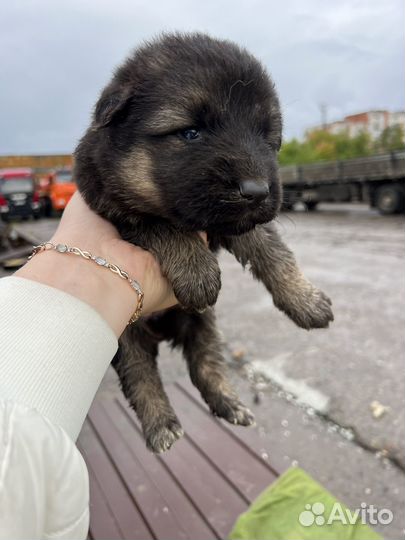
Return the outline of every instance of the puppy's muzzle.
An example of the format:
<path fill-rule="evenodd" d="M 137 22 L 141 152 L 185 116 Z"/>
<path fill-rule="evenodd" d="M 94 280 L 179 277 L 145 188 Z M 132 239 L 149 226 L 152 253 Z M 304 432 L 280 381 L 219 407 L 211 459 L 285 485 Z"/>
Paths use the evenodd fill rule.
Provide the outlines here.
<path fill-rule="evenodd" d="M 239 185 L 239 190 L 242 197 L 248 201 L 251 202 L 259 203 L 266 199 L 269 194 L 269 187 L 268 183 L 264 180 L 242 180 Z"/>

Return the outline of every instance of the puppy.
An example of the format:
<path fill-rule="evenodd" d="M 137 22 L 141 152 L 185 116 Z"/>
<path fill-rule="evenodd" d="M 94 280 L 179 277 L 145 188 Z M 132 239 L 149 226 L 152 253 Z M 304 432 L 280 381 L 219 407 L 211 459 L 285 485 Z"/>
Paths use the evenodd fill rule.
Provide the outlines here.
<path fill-rule="evenodd" d="M 118 69 L 96 104 L 92 123 L 75 151 L 75 173 L 80 191 L 91 208 L 115 225 L 124 239 L 153 252 L 173 288 L 180 306 L 130 325 L 120 339 L 119 350 L 113 361 L 125 395 L 141 422 L 147 446 L 154 452 L 166 451 L 184 432 L 163 388 L 157 368 L 158 343 L 167 340 L 183 349 L 191 379 L 214 414 L 234 424 L 251 425 L 254 416 L 240 401 L 226 379 L 223 359 L 213 308 L 222 284 L 216 254 L 221 247 L 232 253 L 243 266 L 248 265 L 254 277 L 263 282 L 273 298 L 274 304 L 298 325 L 305 329 L 326 327 L 333 318 L 329 298 L 303 277 L 289 249 L 285 246 L 271 222 L 280 208 L 281 190 L 277 167 L 277 155 L 281 142 L 281 116 L 278 98 L 272 82 L 262 65 L 245 50 L 230 42 L 195 33 L 165 35 L 141 47 Z M 198 235 L 197 231 L 207 231 L 209 249 Z"/>

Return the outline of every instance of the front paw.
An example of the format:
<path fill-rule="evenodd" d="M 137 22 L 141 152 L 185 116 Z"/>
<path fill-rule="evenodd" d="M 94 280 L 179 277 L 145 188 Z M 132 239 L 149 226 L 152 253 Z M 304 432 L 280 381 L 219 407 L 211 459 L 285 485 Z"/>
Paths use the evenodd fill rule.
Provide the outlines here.
<path fill-rule="evenodd" d="M 223 394 L 219 394 L 215 396 L 211 396 L 208 402 L 212 413 L 213 414 L 224 419 L 230 423 L 236 425 L 247 426 L 251 426 L 255 424 L 254 414 L 235 396 L 230 396 Z"/>
<path fill-rule="evenodd" d="M 320 290 L 308 283 L 299 290 L 295 290 L 292 294 L 288 296 L 287 303 L 285 300 L 281 303 L 276 305 L 289 316 L 289 318 L 293 321 L 300 327 L 305 329 L 324 328 L 328 327 L 330 322 L 334 320 L 333 313 L 331 307 L 332 303 L 328 296 Z"/>
<path fill-rule="evenodd" d="M 209 260 L 205 259 L 201 264 L 194 264 L 192 262 L 182 270 L 181 274 L 172 281 L 173 290 L 175 295 L 181 306 L 187 309 L 203 312 L 206 308 L 215 304 L 221 287 L 221 273 L 216 258 L 212 255 Z"/>

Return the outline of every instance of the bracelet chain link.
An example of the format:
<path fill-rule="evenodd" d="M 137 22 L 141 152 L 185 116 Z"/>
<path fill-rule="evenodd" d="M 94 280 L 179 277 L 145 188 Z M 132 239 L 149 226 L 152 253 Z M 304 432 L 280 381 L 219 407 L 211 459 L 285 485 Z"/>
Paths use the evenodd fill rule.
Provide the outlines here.
<path fill-rule="evenodd" d="M 128 325 L 133 323 L 138 320 L 141 315 L 143 304 L 144 294 L 138 282 L 130 277 L 128 273 L 120 268 L 116 265 L 108 262 L 102 257 L 94 256 L 89 252 L 76 247 L 70 247 L 65 244 L 55 244 L 49 241 L 33 246 L 33 250 L 28 259 L 30 259 L 42 251 L 54 250 L 60 253 L 70 253 L 84 258 L 84 259 L 93 261 L 98 265 L 106 268 L 117 275 L 121 278 L 127 280 L 132 288 L 137 293 L 137 307 L 130 319 Z"/>

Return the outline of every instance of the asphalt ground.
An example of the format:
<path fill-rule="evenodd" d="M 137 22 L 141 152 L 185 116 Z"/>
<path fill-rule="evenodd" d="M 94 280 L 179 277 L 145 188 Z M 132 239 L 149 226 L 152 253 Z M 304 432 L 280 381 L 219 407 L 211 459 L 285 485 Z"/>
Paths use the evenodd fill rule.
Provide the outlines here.
<path fill-rule="evenodd" d="M 223 333 L 226 353 L 235 386 L 245 402 L 255 413 L 259 431 L 263 437 L 263 450 L 281 471 L 292 465 L 301 466 L 337 497 L 353 509 L 360 508 L 362 503 L 394 512 L 392 524 L 374 527 L 387 538 L 398 539 L 404 537 L 405 479 L 405 372 L 404 367 L 405 345 L 405 220 L 403 216 L 383 216 L 363 205 L 325 205 L 315 212 L 296 211 L 282 214 L 278 221 L 283 238 L 295 254 L 300 267 L 307 277 L 332 298 L 335 320 L 329 329 L 306 331 L 298 328 L 275 308 L 267 291 L 226 252 L 220 256 L 223 286 L 217 306 L 218 324 Z M 166 380 L 171 380 L 186 372 L 179 356 L 165 348 L 161 352 L 161 364 Z"/>
<path fill-rule="evenodd" d="M 263 441 L 263 455 L 281 470 L 296 465 L 302 467 L 331 492 L 353 509 L 360 508 L 362 503 L 393 512 L 393 520 L 390 524 L 373 526 L 385 537 L 395 539 L 404 537 L 405 484 L 404 357 L 405 346 L 405 236 L 403 216 L 383 216 L 363 205 L 324 205 L 315 212 L 296 211 L 282 214 L 277 222 L 283 238 L 295 254 L 299 265 L 308 278 L 332 298 L 335 320 L 329 329 L 306 331 L 298 328 L 273 306 L 271 298 L 262 285 L 254 281 L 228 253 L 220 255 L 223 286 L 217 306 L 218 324 L 223 333 L 225 355 L 230 367 L 230 375 L 241 397 L 256 415 L 257 427 Z M 180 354 L 162 345 L 159 362 L 164 380 L 169 382 L 187 374 Z M 21 224 L 31 234 L 45 234 L 52 229 L 52 223 L 43 220 Z M 116 379 L 109 372 L 101 391 L 116 391 Z"/>

